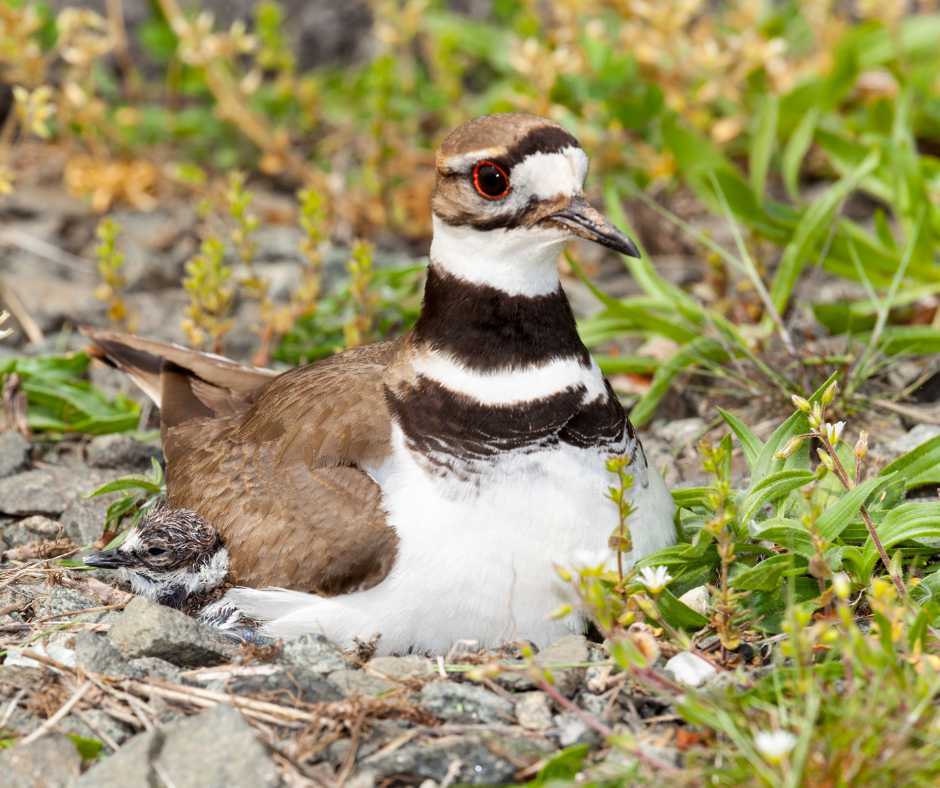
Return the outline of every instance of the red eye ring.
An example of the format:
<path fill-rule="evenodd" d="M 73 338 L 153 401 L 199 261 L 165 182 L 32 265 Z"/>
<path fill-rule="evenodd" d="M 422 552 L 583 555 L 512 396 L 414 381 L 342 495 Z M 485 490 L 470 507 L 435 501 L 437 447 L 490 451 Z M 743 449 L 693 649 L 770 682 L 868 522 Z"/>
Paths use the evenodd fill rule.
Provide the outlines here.
<path fill-rule="evenodd" d="M 493 161 L 485 160 L 475 164 L 472 175 L 472 182 L 478 194 L 486 200 L 499 200 L 505 198 L 510 192 L 509 176 L 503 167 Z"/>

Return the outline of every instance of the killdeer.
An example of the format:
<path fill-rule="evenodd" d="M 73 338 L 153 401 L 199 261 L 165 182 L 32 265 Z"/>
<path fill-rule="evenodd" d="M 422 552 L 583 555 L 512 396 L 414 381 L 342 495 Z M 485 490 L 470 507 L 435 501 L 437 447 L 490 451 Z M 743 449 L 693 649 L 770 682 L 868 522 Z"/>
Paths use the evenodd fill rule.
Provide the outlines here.
<path fill-rule="evenodd" d="M 144 512 L 139 523 L 130 530 L 117 548 L 91 553 L 84 557 L 84 563 L 92 567 L 118 570 L 123 579 L 129 582 L 134 593 L 168 606 L 181 607 L 190 597 L 217 589 L 224 582 L 229 570 L 229 555 L 216 530 L 192 510 L 171 508 L 163 499 Z"/>
<path fill-rule="evenodd" d="M 557 260 L 564 244 L 577 235 L 628 255 L 637 255 L 636 246 L 585 200 L 582 189 L 589 160 L 575 138 L 553 122 L 520 113 L 479 117 L 454 130 L 438 149 L 430 260 L 422 312 L 412 332 L 399 339 L 344 351 L 328 359 L 280 374 L 183 348 L 105 331 L 89 331 L 99 355 L 125 370 L 160 407 L 170 504 L 194 510 L 214 526 L 229 549 L 231 578 L 240 585 L 225 596 L 248 615 L 265 623 L 264 634 L 282 638 L 317 631 L 344 645 L 379 634 L 380 652 L 445 651 L 455 640 L 471 638 L 484 646 L 525 638 L 539 645 L 583 624 L 577 620 L 549 620 L 566 591 L 553 568 L 591 556 L 610 558 L 609 538 L 618 523 L 617 507 L 607 498 L 609 456 L 632 457 L 634 513 L 629 522 L 634 558 L 674 543 L 673 502 L 658 472 L 647 465 L 640 443 L 620 403 L 577 334 L 574 317 L 559 280 Z"/>
<path fill-rule="evenodd" d="M 162 498 L 144 511 L 138 524 L 131 528 L 117 548 L 86 554 L 83 562 L 90 567 L 118 570 L 121 577 L 129 583 L 133 592 L 160 604 L 184 610 L 206 624 L 220 630 L 225 635 L 241 642 L 261 642 L 240 610 L 222 596 L 229 570 L 229 554 L 216 530 L 199 515 L 189 509 L 173 508 Z"/>

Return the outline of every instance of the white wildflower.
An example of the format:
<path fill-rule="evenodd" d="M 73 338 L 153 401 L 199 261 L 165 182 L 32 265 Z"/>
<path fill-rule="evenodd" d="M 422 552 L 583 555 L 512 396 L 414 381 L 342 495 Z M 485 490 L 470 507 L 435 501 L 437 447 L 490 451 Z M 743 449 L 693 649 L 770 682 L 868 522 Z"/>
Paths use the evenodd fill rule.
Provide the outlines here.
<path fill-rule="evenodd" d="M 834 575 L 832 579 L 832 588 L 837 597 L 844 600 L 848 598 L 851 592 L 851 584 L 848 575 L 842 571 Z"/>
<path fill-rule="evenodd" d="M 656 567 L 644 567 L 639 570 L 639 579 L 649 592 L 655 595 L 661 592 L 673 579 L 665 566 L 658 566 Z"/>
<path fill-rule="evenodd" d="M 771 731 L 758 731 L 754 738 L 754 742 L 757 749 L 766 760 L 772 763 L 777 763 L 795 747 L 797 740 L 796 736 L 788 731 L 778 729 Z"/>
<path fill-rule="evenodd" d="M 834 447 L 837 445 L 841 437 L 845 427 L 845 421 L 839 421 L 834 424 L 827 422 L 824 425 L 824 432 L 830 444 Z"/>

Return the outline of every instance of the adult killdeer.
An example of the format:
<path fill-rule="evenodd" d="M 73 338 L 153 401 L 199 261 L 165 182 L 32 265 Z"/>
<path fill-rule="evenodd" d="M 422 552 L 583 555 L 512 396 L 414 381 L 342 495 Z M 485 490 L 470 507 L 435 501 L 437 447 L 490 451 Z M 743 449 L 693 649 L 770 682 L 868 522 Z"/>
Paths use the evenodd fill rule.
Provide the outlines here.
<path fill-rule="evenodd" d="M 589 161 L 574 137 L 554 123 L 529 115 L 505 114 L 476 118 L 449 134 L 438 151 L 430 261 L 423 310 L 414 330 L 397 340 L 361 347 L 280 375 L 188 349 L 102 331 L 89 331 L 100 355 L 127 371 L 160 406 L 170 504 L 195 510 L 218 530 L 229 550 L 232 579 L 241 586 L 226 595 L 252 617 L 266 622 L 265 633 L 284 638 L 315 630 L 345 645 L 380 633 L 380 651 L 445 650 L 457 639 L 473 638 L 486 646 L 517 637 L 543 644 L 581 623 L 548 620 L 565 592 L 552 566 L 611 554 L 608 540 L 617 523 L 616 508 L 604 495 L 612 480 L 604 464 L 612 454 L 633 457 L 635 513 L 629 524 L 636 557 L 674 542 L 673 502 L 657 471 L 648 467 L 638 439 L 614 393 L 581 341 L 556 268 L 560 249 L 575 235 L 636 256 L 635 245 L 584 200 L 582 189 Z"/>

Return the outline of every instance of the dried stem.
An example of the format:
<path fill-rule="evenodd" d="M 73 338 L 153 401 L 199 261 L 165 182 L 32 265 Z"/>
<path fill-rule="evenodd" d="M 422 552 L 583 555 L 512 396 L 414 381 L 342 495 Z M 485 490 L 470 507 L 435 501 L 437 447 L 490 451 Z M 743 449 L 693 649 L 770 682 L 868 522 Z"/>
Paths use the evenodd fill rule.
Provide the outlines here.
<path fill-rule="evenodd" d="M 615 731 L 598 718 L 582 709 L 562 694 L 558 689 L 543 678 L 537 681 L 540 688 L 561 707 L 576 716 L 589 727 L 594 730 L 607 740 L 615 735 Z M 630 751 L 632 755 L 649 767 L 658 771 L 670 773 L 675 773 L 679 771 L 675 766 L 645 752 L 639 747 L 631 747 Z"/>
<path fill-rule="evenodd" d="M 859 510 L 874 545 L 887 572 L 891 578 L 897 590 L 903 599 L 907 598 L 906 588 L 901 577 L 892 571 L 890 560 L 877 532 L 876 527 L 864 503 Z M 832 458 L 834 471 L 845 489 L 850 491 L 855 485 L 851 480 L 834 447 L 825 433 L 821 430 L 817 430 L 816 435 L 822 443 L 828 455 Z"/>
<path fill-rule="evenodd" d="M 91 682 L 86 680 L 79 686 L 68 700 L 51 716 L 39 727 L 20 741 L 18 746 L 25 746 L 37 740 L 53 729 L 57 723 L 67 716 L 72 709 L 92 686 Z"/>

